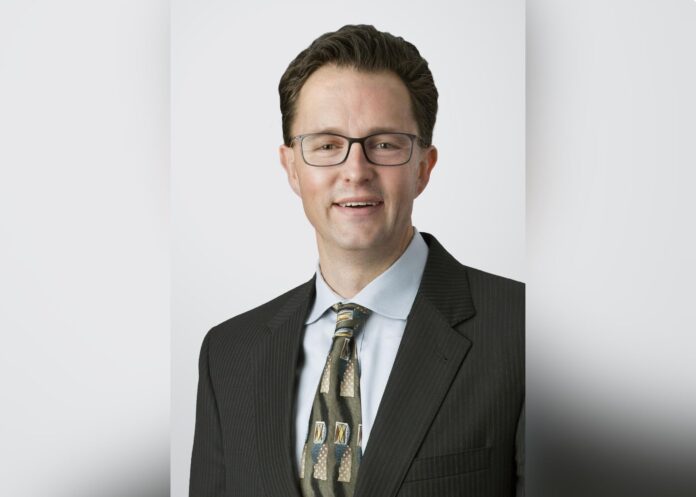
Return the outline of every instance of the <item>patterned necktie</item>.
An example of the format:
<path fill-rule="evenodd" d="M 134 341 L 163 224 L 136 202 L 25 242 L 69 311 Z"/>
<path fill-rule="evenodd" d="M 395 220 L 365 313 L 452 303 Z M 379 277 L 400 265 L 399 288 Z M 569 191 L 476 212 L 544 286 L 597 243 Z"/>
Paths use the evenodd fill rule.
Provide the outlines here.
<path fill-rule="evenodd" d="M 332 344 L 317 391 L 311 412 L 306 443 L 302 452 L 300 481 L 303 497 L 349 497 L 353 495 L 362 452 L 362 431 L 360 389 L 360 372 L 354 335 L 363 325 L 369 313 L 367 309 L 352 303 L 335 304 L 332 308 L 336 313 L 336 327 Z"/>

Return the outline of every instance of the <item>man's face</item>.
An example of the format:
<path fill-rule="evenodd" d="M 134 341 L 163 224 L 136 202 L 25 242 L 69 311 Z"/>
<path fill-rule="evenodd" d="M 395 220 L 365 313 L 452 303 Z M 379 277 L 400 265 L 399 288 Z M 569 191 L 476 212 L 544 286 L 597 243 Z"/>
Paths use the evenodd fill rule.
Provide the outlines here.
<path fill-rule="evenodd" d="M 301 198 L 306 215 L 316 231 L 320 253 L 343 251 L 370 251 L 376 256 L 393 253 L 404 249 L 411 235 L 411 217 L 413 201 L 424 190 L 437 157 L 435 147 L 422 148 L 414 142 L 412 158 L 406 164 L 399 166 L 377 166 L 368 162 L 359 143 L 353 143 L 346 161 L 339 165 L 324 167 L 308 166 L 303 159 L 300 145 L 297 140 L 292 147 L 280 146 L 281 162 L 287 173 L 290 185 Z M 412 113 L 408 90 L 398 77 L 391 72 L 369 73 L 328 65 L 314 72 L 302 87 L 297 104 L 295 120 L 292 125 L 292 136 L 311 133 L 330 132 L 350 137 L 362 137 L 378 132 L 402 132 L 418 135 L 418 128 Z M 372 206 L 352 207 L 344 205 L 352 202 L 367 202 L 377 204 Z"/>

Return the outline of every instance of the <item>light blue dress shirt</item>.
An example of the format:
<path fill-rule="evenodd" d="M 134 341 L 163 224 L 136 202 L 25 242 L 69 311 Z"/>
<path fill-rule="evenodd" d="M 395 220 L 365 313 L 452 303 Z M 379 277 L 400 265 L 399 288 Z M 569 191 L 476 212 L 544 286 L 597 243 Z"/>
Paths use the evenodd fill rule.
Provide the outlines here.
<path fill-rule="evenodd" d="M 414 235 L 408 247 L 398 260 L 351 299 L 345 299 L 334 293 L 323 278 L 319 268 L 316 275 L 316 299 L 305 323 L 305 333 L 303 341 L 304 361 L 299 370 L 298 391 L 296 401 L 296 461 L 300 462 L 302 449 L 306 441 L 309 418 L 318 385 L 332 341 L 335 327 L 335 314 L 329 307 L 339 302 L 353 302 L 368 308 L 371 312 L 361 332 L 356 336 L 361 373 L 360 382 L 362 417 L 362 443 L 365 450 L 373 423 L 406 326 L 406 321 L 419 287 L 428 254 L 428 247 L 419 232 L 414 227 Z"/>

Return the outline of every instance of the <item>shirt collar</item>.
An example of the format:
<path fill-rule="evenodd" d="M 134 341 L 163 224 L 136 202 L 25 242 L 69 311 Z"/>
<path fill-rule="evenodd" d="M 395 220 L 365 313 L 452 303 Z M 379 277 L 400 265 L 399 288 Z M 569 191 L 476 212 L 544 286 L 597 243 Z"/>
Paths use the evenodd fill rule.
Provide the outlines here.
<path fill-rule="evenodd" d="M 325 281 L 318 266 L 315 281 L 316 297 L 312 308 L 304 323 L 310 324 L 316 321 L 333 305 L 338 302 L 351 302 L 356 303 L 386 317 L 405 320 L 411 308 L 419 287 L 428 254 L 428 247 L 419 232 L 414 227 L 414 235 L 409 245 L 400 258 L 385 271 L 374 279 L 352 299 L 343 299 L 332 290 Z"/>

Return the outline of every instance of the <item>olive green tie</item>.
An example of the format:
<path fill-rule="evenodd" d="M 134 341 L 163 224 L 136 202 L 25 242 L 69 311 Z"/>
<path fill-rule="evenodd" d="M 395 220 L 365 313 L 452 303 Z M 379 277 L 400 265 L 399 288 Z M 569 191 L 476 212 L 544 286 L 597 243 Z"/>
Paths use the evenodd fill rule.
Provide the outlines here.
<path fill-rule="evenodd" d="M 348 303 L 331 306 L 337 316 L 333 340 L 317 390 L 310 417 L 306 442 L 302 453 L 300 481 L 303 497 L 349 497 L 353 495 L 362 453 L 362 431 L 360 389 L 360 372 L 354 335 L 363 325 L 369 313 L 367 309 L 356 304 Z"/>

